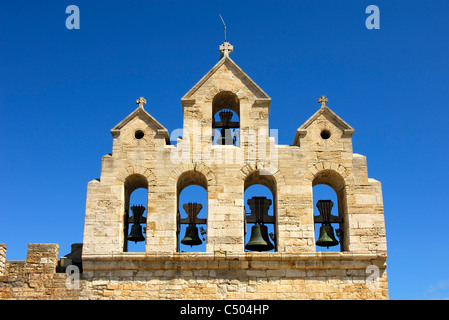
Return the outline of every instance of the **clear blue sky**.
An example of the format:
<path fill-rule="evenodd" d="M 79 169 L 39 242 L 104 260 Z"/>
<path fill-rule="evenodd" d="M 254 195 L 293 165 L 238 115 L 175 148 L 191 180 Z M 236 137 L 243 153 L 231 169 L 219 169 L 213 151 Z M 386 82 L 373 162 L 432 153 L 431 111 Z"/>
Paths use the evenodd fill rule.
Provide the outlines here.
<path fill-rule="evenodd" d="M 231 57 L 272 99 L 269 127 L 279 130 L 278 144 L 292 144 L 296 130 L 320 107 L 316 100 L 322 95 L 328 96 L 330 108 L 356 129 L 353 138 L 354 152 L 367 156 L 369 176 L 382 182 L 387 235 L 390 299 L 449 299 L 448 205 L 448 175 L 449 27 L 449 2 L 444 0 L 421 1 L 403 0 L 231 1 L 23 1 L 2 2 L 0 13 L 0 123 L 1 127 L 0 190 L 1 210 L 0 241 L 8 245 L 7 260 L 25 260 L 28 243 L 60 243 L 60 256 L 69 253 L 71 243 L 82 242 L 87 182 L 100 176 L 101 156 L 111 152 L 112 140 L 110 129 L 136 108 L 135 100 L 142 95 L 147 99 L 146 109 L 170 131 L 182 127 L 181 97 L 219 60 L 218 46 L 223 42 L 223 27 L 218 13 L 226 20 L 228 40 L 235 46 Z M 372 3 L 380 7 L 380 30 L 367 30 L 365 8 Z M 67 5 L 80 7 L 80 30 L 68 30 L 65 25 Z"/>

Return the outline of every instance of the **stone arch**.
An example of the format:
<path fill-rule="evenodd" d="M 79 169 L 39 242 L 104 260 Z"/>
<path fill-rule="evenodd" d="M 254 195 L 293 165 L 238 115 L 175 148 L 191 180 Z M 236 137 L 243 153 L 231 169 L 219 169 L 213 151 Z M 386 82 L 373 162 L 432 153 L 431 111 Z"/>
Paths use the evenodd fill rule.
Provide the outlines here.
<path fill-rule="evenodd" d="M 269 163 L 263 163 L 257 162 L 253 164 L 248 164 L 241 168 L 238 173 L 238 179 L 242 180 L 243 188 L 243 195 L 245 199 L 248 188 L 258 185 L 266 187 L 271 193 L 273 213 L 272 220 L 265 220 L 266 225 L 271 225 L 275 238 L 273 239 L 274 245 L 274 251 L 277 251 L 278 243 L 279 239 L 278 238 L 279 233 L 278 226 L 279 226 L 278 221 L 279 216 L 278 211 L 278 191 L 279 185 L 285 184 L 283 174 L 278 170 L 273 170 Z M 246 224 L 251 223 L 245 216 L 245 235 L 248 231 L 248 225 Z"/>
<path fill-rule="evenodd" d="M 156 178 L 154 174 L 150 169 L 140 166 L 130 166 L 121 170 L 116 177 L 115 185 L 122 186 L 123 190 L 122 214 L 121 221 L 123 228 L 123 251 L 128 252 L 128 244 L 127 237 L 130 225 L 129 220 L 131 216 L 130 207 L 131 196 L 135 190 L 142 188 L 146 190 L 146 197 L 147 201 L 144 203 L 146 214 L 144 215 L 148 216 L 149 200 L 151 187 L 156 185 Z"/>
<path fill-rule="evenodd" d="M 227 91 L 220 91 L 216 94 L 214 96 L 210 104 L 211 108 L 212 122 L 212 127 L 213 143 L 220 145 L 239 145 L 239 130 L 241 125 L 240 98 L 234 92 L 225 90 Z"/>
<path fill-rule="evenodd" d="M 342 251 L 346 251 L 349 245 L 348 242 L 349 237 L 348 234 L 349 229 L 348 214 L 347 187 L 353 185 L 354 181 L 349 169 L 337 163 L 328 161 L 322 161 L 310 167 L 305 177 L 310 181 L 310 185 L 313 187 L 320 184 L 326 185 L 332 188 L 336 194 L 338 203 L 336 205 L 339 217 L 343 218 L 343 222 L 340 223 L 340 227 L 343 231 L 343 236 L 341 240 L 340 249 Z M 333 215 L 337 215 L 334 212 Z"/>
<path fill-rule="evenodd" d="M 125 184 L 126 180 L 129 176 L 136 175 L 140 175 L 146 178 L 148 185 L 149 186 L 153 186 L 157 184 L 156 178 L 154 174 L 150 169 L 140 166 L 131 166 L 121 170 L 118 174 L 115 181 L 116 185 L 119 184 Z"/>
<path fill-rule="evenodd" d="M 342 165 L 335 162 L 329 161 L 323 161 L 316 163 L 308 168 L 305 178 L 311 181 L 311 184 L 315 180 L 320 172 L 329 172 L 329 173 L 333 172 L 338 175 L 341 176 L 344 181 L 344 186 L 353 185 L 354 181 L 349 169 L 348 169 Z"/>
<path fill-rule="evenodd" d="M 198 186 L 203 188 L 206 192 L 206 203 L 200 203 L 204 206 L 202 212 L 208 214 L 209 204 L 209 197 L 210 187 L 216 185 L 215 175 L 209 167 L 203 164 L 182 164 L 172 170 L 169 176 L 169 183 L 176 191 L 175 208 L 176 222 L 177 226 L 176 231 L 176 249 L 177 251 L 181 250 L 182 245 L 180 242 L 180 235 L 182 228 L 186 226 L 185 221 L 181 222 L 181 215 L 182 209 L 180 209 L 181 205 L 180 201 L 181 197 L 181 193 L 183 190 L 192 186 Z M 195 196 L 199 196 L 197 192 Z M 207 217 L 206 215 L 205 221 L 207 221 Z"/>
<path fill-rule="evenodd" d="M 216 94 L 213 98 L 212 103 L 212 115 L 214 115 L 219 111 L 223 109 L 229 109 L 236 113 L 239 118 L 240 118 L 240 98 L 234 93 L 230 91 L 220 91 L 220 92 Z"/>
<path fill-rule="evenodd" d="M 190 171 L 201 173 L 205 176 L 207 183 L 206 190 L 208 186 L 212 186 L 216 184 L 216 178 L 214 173 L 207 165 L 203 164 L 198 164 L 192 163 L 194 164 L 182 164 L 178 166 L 172 170 L 169 176 L 169 184 L 175 186 L 177 185 L 179 177 L 184 173 Z"/>
<path fill-rule="evenodd" d="M 285 180 L 283 175 L 280 170 L 279 170 L 274 166 L 269 163 L 256 162 L 247 164 L 240 169 L 237 175 L 237 178 L 244 181 L 253 173 L 259 171 L 260 176 L 272 176 L 276 182 L 277 187 L 285 185 Z"/>
<path fill-rule="evenodd" d="M 208 90 L 208 91 L 205 96 L 205 102 L 212 102 L 212 101 L 216 95 L 220 93 L 225 91 L 230 92 L 236 95 L 240 101 L 244 101 L 248 100 L 248 97 L 247 92 L 235 84 L 229 84 L 223 83 L 223 87 L 217 88 L 219 87 L 213 86 Z"/>

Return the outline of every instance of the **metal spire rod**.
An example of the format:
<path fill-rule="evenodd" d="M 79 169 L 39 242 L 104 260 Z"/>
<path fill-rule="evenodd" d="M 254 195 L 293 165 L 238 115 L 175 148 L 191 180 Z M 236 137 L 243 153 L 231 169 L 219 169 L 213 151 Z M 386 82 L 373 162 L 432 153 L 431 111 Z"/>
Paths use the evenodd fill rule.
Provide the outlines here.
<path fill-rule="evenodd" d="M 226 43 L 226 25 L 220 13 L 219 15 L 223 23 L 224 27 L 224 40 Z"/>

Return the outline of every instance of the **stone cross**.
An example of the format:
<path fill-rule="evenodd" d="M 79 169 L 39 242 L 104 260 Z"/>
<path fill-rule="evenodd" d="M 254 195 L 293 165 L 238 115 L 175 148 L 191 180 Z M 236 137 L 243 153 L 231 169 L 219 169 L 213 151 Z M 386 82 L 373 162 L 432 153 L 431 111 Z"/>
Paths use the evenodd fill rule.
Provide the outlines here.
<path fill-rule="evenodd" d="M 233 53 L 233 47 L 229 42 L 225 41 L 221 46 L 220 44 L 219 50 L 223 56 L 228 56 L 232 51 Z"/>
<path fill-rule="evenodd" d="M 321 103 L 322 107 L 326 106 L 326 104 L 328 101 L 328 100 L 325 96 L 321 96 L 318 100 L 319 103 Z"/>
<path fill-rule="evenodd" d="M 146 103 L 146 99 L 145 101 L 144 97 L 140 97 L 140 98 L 136 100 L 136 104 L 140 105 L 138 106 L 142 108 L 143 108 L 143 107 Z"/>

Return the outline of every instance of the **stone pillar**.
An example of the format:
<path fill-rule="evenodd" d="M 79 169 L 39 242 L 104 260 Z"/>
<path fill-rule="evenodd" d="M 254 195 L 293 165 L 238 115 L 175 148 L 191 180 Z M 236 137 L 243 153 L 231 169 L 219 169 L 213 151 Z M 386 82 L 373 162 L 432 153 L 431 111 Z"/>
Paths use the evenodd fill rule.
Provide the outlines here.
<path fill-rule="evenodd" d="M 47 273 L 52 274 L 56 272 L 56 267 L 58 262 L 59 246 L 58 244 L 29 244 L 28 249 L 26 263 L 26 267 L 27 271 L 34 273 Z"/>

